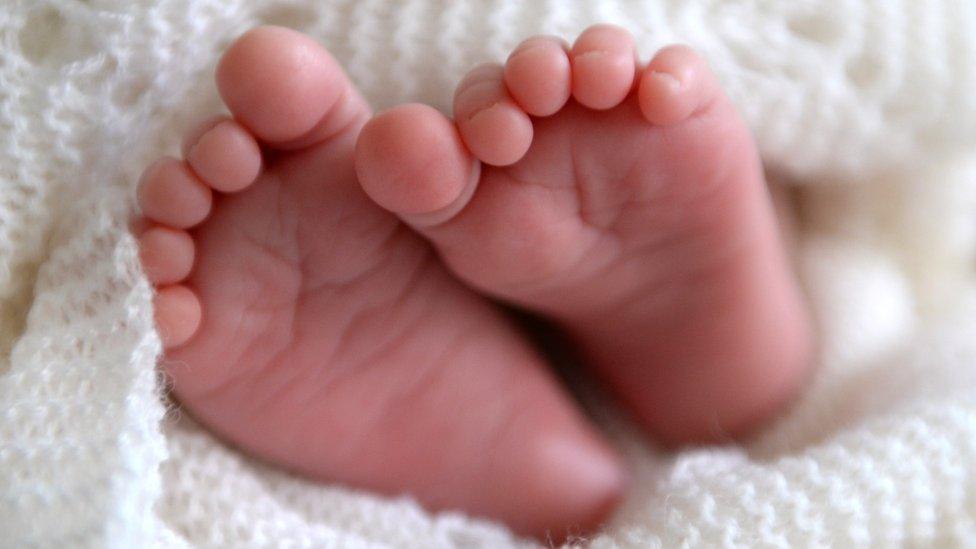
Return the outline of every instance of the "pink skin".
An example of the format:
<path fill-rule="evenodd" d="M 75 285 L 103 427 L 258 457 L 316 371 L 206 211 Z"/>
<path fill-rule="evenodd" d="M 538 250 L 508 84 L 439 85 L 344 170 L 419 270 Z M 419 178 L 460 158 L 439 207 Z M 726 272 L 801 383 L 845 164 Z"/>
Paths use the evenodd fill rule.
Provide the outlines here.
<path fill-rule="evenodd" d="M 240 191 L 250 185 L 258 176 L 261 165 L 261 153 L 258 145 L 252 136 L 240 125 L 230 120 L 218 119 L 206 124 L 208 129 L 187 143 L 184 155 L 188 164 L 201 180 L 206 181 L 214 190 L 227 193 Z"/>
<path fill-rule="evenodd" d="M 357 148 L 357 168 L 363 188 L 378 205 L 397 214 L 434 244 L 445 263 L 463 280 L 486 293 L 552 317 L 573 335 L 591 364 L 654 437 L 669 443 L 699 442 L 745 433 L 775 413 L 798 391 L 810 372 L 812 340 L 808 314 L 788 265 L 751 135 L 703 62 L 688 47 L 664 48 L 639 72 L 631 36 L 623 29 L 602 25 L 586 30 L 569 50 L 560 41 L 542 36 L 525 42 L 509 59 L 507 68 L 483 66 L 463 81 L 455 106 L 456 125 L 435 110 L 421 105 L 405 105 L 376 116 L 363 130 Z M 477 82 L 478 96 L 468 101 L 472 80 Z M 551 115 L 531 120 L 530 113 Z"/>
<path fill-rule="evenodd" d="M 148 229 L 139 238 L 140 252 L 140 257 L 143 268 L 150 282 L 157 285 L 172 284 L 180 282 L 186 278 L 192 270 L 194 255 L 194 246 L 192 238 L 186 231 L 161 226 Z"/>
<path fill-rule="evenodd" d="M 462 140 L 466 145 L 488 164 L 501 166 L 513 163 L 523 156 L 531 144 L 533 127 L 530 118 L 516 103 L 509 93 L 503 81 L 503 69 L 496 65 L 485 65 L 471 71 L 457 87 L 454 100 L 454 113 Z"/>
<path fill-rule="evenodd" d="M 546 36 L 538 36 L 524 41 L 511 53 L 504 67 L 504 77 L 506 86 L 511 95 L 525 112 L 533 116 L 549 116 L 559 111 L 572 94 L 571 77 L 571 64 L 567 56 L 560 54 L 569 50 L 569 46 L 559 38 Z"/>
<path fill-rule="evenodd" d="M 631 91 L 636 71 L 634 41 L 630 34 L 616 27 L 609 25 L 596 25 L 583 32 L 574 44 L 569 54 L 572 64 L 572 73 L 570 78 L 573 98 L 582 105 L 595 110 L 603 110 L 613 108 L 622 102 Z M 554 55 L 546 59 L 540 59 L 540 66 L 553 63 L 552 58 L 560 56 Z M 561 58 L 557 63 L 562 64 Z"/>
<path fill-rule="evenodd" d="M 146 218 L 171 227 L 185 229 L 200 223 L 209 215 L 212 204 L 212 190 L 194 175 L 188 166 L 173 158 L 162 158 L 145 170 L 138 186 L 137 198 L 141 211 Z"/>
<path fill-rule="evenodd" d="M 156 325 L 161 338 L 166 345 L 182 344 L 188 340 L 198 331 L 202 316 L 201 304 L 196 294 L 185 286 L 177 284 L 178 285 L 162 286 L 158 287 L 154 301 L 154 307 L 156 311 Z"/>
<path fill-rule="evenodd" d="M 521 534 L 554 536 L 595 527 L 615 505 L 626 485 L 619 459 L 581 415 L 535 353 L 491 305 L 447 274 L 427 243 L 363 194 L 354 171 L 354 144 L 370 112 L 332 57 L 311 39 L 283 28 L 263 27 L 246 33 L 228 49 L 217 69 L 217 86 L 234 119 L 214 118 L 188 134 L 183 150 L 185 160 L 166 159 L 148 169 L 139 188 L 139 203 L 151 226 L 140 239 L 147 276 L 159 287 L 155 302 L 158 328 L 167 349 L 164 363 L 181 405 L 218 434 L 255 455 L 311 477 L 392 494 L 408 493 L 433 509 L 458 509 L 504 521 Z M 449 186 L 395 195 L 401 208 L 447 207 L 462 188 Z M 429 144 L 455 158 L 464 151 L 453 125 Z M 448 176 L 471 165 L 454 168 L 430 165 L 430 174 Z M 511 103 L 503 107 L 524 117 Z"/>

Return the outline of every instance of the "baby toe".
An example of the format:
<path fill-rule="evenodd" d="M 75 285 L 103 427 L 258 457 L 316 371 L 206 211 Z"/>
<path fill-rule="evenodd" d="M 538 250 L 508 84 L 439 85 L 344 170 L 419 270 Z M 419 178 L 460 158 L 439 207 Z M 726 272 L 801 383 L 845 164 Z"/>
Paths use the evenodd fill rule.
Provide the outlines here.
<path fill-rule="evenodd" d="M 490 165 L 501 166 L 513 164 L 523 157 L 531 145 L 533 134 L 532 121 L 510 95 L 504 83 L 504 70 L 500 65 L 490 64 L 473 69 L 459 84 L 454 98 L 454 113 L 461 136 L 468 149 L 479 159 Z"/>
<path fill-rule="evenodd" d="M 186 158 L 192 148 L 204 134 L 218 124 L 231 118 L 225 115 L 215 115 L 207 118 L 198 123 L 190 130 L 184 133 L 181 143 L 181 157 Z"/>
<path fill-rule="evenodd" d="M 682 121 L 716 97 L 719 89 L 707 65 L 691 48 L 681 45 L 675 45 L 661 49 L 648 65 L 640 78 L 638 93 L 638 100 L 643 115 L 649 122 L 660 125 L 672 125 Z"/>
<path fill-rule="evenodd" d="M 178 228 L 189 228 L 203 221 L 209 214 L 212 204 L 212 190 L 197 178 L 184 163 L 172 158 L 162 158 L 145 170 L 138 185 L 137 196 L 138 203 L 143 215 L 152 221 Z"/>
<path fill-rule="evenodd" d="M 185 157 L 187 162 L 200 179 L 214 189 L 223 192 L 234 192 L 242 190 L 255 181 L 261 168 L 261 151 L 255 139 L 238 123 L 225 119 L 215 123 L 204 132 L 188 147 Z"/>
<path fill-rule="evenodd" d="M 233 43 L 223 56 L 217 68 L 217 84 L 221 96 L 235 117 L 264 141 L 278 144 L 301 140 L 313 133 L 319 133 L 322 122 L 330 122 L 335 118 L 327 115 L 336 108 L 350 105 L 353 98 L 358 99 L 340 66 L 328 52 L 310 37 L 296 31 L 280 27 L 267 26 L 256 28 L 246 33 Z"/>
<path fill-rule="evenodd" d="M 610 25 L 596 25 L 586 30 L 579 36 L 570 53 L 572 65 L 572 95 L 581 104 L 594 110 L 605 110 L 620 104 L 632 90 L 636 69 L 636 57 L 634 40 L 631 34 L 622 28 Z"/>
<path fill-rule="evenodd" d="M 200 325 L 202 317 L 202 310 L 200 302 L 196 294 L 184 285 L 173 285 L 159 289 L 154 299 L 154 305 L 156 326 L 164 347 L 168 349 L 182 345 L 190 340 L 196 332 Z"/>
<path fill-rule="evenodd" d="M 457 128 L 450 120 L 438 111 L 425 105 L 413 104 L 400 106 L 378 115 L 363 128 L 357 145 L 356 168 L 362 188 L 379 206 L 396 213 L 410 222 L 430 221 L 433 215 L 448 217 L 462 208 L 471 196 L 476 182 L 477 162 L 464 146 Z"/>
<path fill-rule="evenodd" d="M 140 259 L 144 270 L 149 280 L 154 284 L 172 284 L 181 281 L 187 277 L 192 269 L 195 253 L 193 240 L 185 231 L 158 226 L 146 230 L 139 238 Z"/>
<path fill-rule="evenodd" d="M 504 76 L 508 91 L 521 107 L 528 113 L 535 116 L 549 116 L 559 111 L 567 102 L 571 94 L 571 70 L 566 43 L 557 37 L 537 36 L 522 42 L 512 53 L 506 62 Z"/>

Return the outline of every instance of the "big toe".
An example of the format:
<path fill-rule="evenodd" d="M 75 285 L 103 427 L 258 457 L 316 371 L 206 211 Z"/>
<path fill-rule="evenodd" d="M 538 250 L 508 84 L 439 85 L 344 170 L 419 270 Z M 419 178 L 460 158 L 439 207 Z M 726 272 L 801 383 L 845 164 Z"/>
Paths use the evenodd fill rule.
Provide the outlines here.
<path fill-rule="evenodd" d="M 283 27 L 265 26 L 249 31 L 236 40 L 226 51 L 218 65 L 216 79 L 221 96 L 236 118 L 263 141 L 279 145 L 290 144 L 296 147 L 306 145 L 317 137 L 340 130 L 357 114 L 366 115 L 366 105 L 355 91 L 341 67 L 325 48 L 304 34 Z"/>
<path fill-rule="evenodd" d="M 433 108 L 417 104 L 400 106 L 378 115 L 363 128 L 357 144 L 356 167 L 362 187 L 370 198 L 380 206 L 399 215 L 414 226 L 425 226 L 451 217 L 464 207 L 473 194 L 480 171 L 476 160 L 465 147 L 455 124 Z"/>

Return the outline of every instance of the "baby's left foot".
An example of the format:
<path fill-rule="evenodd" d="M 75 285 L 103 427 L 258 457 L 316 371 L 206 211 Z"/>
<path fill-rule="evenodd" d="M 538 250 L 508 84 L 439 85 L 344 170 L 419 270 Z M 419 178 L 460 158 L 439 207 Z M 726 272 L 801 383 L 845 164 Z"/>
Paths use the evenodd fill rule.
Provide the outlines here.
<path fill-rule="evenodd" d="M 453 122 L 429 107 L 408 104 L 375 117 L 363 130 L 357 148 L 357 169 L 362 185 L 375 202 L 398 215 L 434 243 L 446 263 L 464 280 L 485 292 L 554 317 L 575 336 L 592 362 L 651 432 L 670 442 L 698 441 L 749 430 L 792 397 L 809 372 L 811 341 L 808 316 L 782 246 L 752 136 L 706 66 L 688 47 L 663 48 L 645 69 L 636 67 L 632 36 L 617 27 L 595 26 L 582 34 L 571 49 L 555 39 L 539 37 L 524 42 L 503 65 L 486 65 L 473 70 L 457 87 Z"/>

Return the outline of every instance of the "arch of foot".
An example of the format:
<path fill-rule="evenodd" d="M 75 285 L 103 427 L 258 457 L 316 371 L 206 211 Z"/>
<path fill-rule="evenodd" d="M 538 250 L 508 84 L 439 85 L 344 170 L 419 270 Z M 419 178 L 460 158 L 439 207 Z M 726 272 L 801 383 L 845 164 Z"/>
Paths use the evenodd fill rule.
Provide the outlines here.
<path fill-rule="evenodd" d="M 212 206 L 214 193 L 229 193 L 243 190 L 256 180 L 261 168 L 261 151 L 253 136 L 237 122 L 225 117 L 209 119 L 187 134 L 182 150 L 183 159 L 164 157 L 145 170 L 138 185 L 137 198 L 144 219 L 143 228 L 139 236 L 140 256 L 146 276 L 156 289 L 155 304 L 157 328 L 165 348 L 177 347 L 189 341 L 200 326 L 203 311 L 196 293 L 185 283 L 193 270 L 195 247 L 190 231 L 208 217 Z"/>

